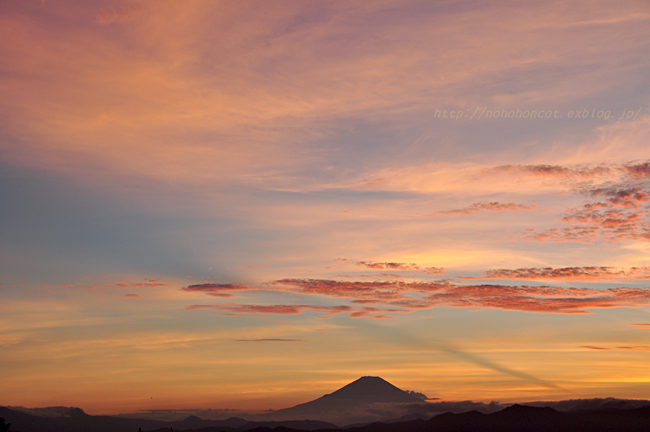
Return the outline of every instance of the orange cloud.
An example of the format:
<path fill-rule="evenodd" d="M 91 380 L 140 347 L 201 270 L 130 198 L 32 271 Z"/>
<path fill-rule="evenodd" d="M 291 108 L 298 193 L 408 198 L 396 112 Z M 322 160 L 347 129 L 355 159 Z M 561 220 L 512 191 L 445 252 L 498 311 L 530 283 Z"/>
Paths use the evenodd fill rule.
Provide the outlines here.
<path fill-rule="evenodd" d="M 650 324 L 646 323 L 642 323 L 644 324 L 628 324 L 631 326 L 640 327 L 638 328 L 645 329 L 650 329 Z"/>

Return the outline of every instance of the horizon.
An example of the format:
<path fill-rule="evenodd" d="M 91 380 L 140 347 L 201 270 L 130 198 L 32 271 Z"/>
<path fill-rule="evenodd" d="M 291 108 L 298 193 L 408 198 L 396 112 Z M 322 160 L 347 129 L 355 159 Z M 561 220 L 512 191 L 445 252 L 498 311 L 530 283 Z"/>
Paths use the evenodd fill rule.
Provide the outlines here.
<path fill-rule="evenodd" d="M 342 390 L 355 387 L 355 397 L 364 396 L 376 397 L 376 392 L 382 390 L 374 384 L 369 387 L 368 379 L 379 380 L 385 392 L 395 389 L 408 394 L 413 390 L 404 390 L 395 386 L 390 382 L 379 376 L 362 376 L 329 393 L 316 397 L 310 401 L 304 401 L 293 407 L 286 407 L 278 410 L 272 409 L 253 411 L 244 411 L 237 409 L 154 409 L 132 412 L 108 413 L 96 414 L 88 413 L 81 407 L 70 407 L 62 406 L 40 407 L 6 406 L 6 408 L 38 416 L 49 417 L 62 415 L 61 409 L 74 409 L 79 410 L 89 415 L 104 415 L 146 419 L 164 420 L 169 421 L 173 419 L 180 420 L 194 416 L 207 419 L 219 419 L 240 418 L 255 421 L 264 421 L 264 416 L 291 408 L 322 400 L 324 396 L 328 396 L 340 394 Z M 476 410 L 489 413 L 498 411 L 514 405 L 535 406 L 539 407 L 548 406 L 554 409 L 559 409 L 558 403 L 565 402 L 588 402 L 593 403 L 603 401 L 647 402 L 650 407 L 650 399 L 624 399 L 608 397 L 583 399 L 566 399 L 558 401 L 521 401 L 517 402 L 497 401 L 483 402 L 467 400 L 463 401 L 448 401 L 429 397 L 423 398 L 418 397 L 420 404 L 436 406 L 440 405 L 445 406 L 439 410 L 430 411 L 432 416 L 445 412 L 467 412 L 471 410 Z M 413 405 L 414 402 L 389 402 L 386 404 L 395 406 L 406 405 Z M 564 409 L 575 409 L 574 404 Z M 379 402 L 363 402 L 373 404 Z M 351 397 L 348 393 L 344 398 Z"/>
<path fill-rule="evenodd" d="M 649 399 L 650 307 L 650 52 L 650 4 L 647 0 L 547 2 L 369 1 L 361 4 L 342 2 L 115 0 L 0 0 L 0 355 L 0 406 L 72 406 L 94 414 L 161 409 L 282 409 L 322 396 L 363 375 L 381 376 L 400 388 L 451 401 L 506 402 L 602 398 Z"/>

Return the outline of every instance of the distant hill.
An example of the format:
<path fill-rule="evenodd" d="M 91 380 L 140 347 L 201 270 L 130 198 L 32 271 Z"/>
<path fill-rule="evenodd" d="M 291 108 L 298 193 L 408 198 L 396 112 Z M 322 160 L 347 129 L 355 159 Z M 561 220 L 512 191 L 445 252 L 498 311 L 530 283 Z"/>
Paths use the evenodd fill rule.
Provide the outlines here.
<path fill-rule="evenodd" d="M 196 430 L 200 430 L 212 432 L 244 432 L 265 427 L 270 428 L 284 427 L 298 430 L 309 431 L 319 429 L 337 429 L 336 425 L 327 422 L 306 420 L 300 421 L 270 422 L 254 422 L 235 417 L 223 420 L 204 420 L 194 416 L 190 416 L 183 420 L 170 422 L 155 420 L 121 418 L 112 416 L 94 416 L 88 415 L 78 408 L 59 407 L 35 409 L 26 409 L 16 410 L 5 407 L 0 407 L 0 417 L 12 424 L 9 432 L 137 432 L 137 430 L 162 432 Z M 41 415 L 35 415 L 24 411 L 32 411 Z"/>
<path fill-rule="evenodd" d="M 650 431 L 650 406 L 632 409 L 625 409 L 560 412 L 548 407 L 534 407 L 515 404 L 498 412 L 490 414 L 485 414 L 475 411 L 458 414 L 447 413 L 438 415 L 428 420 L 416 420 L 390 424 L 380 423 L 375 423 L 366 426 L 346 429 L 346 432 L 496 432 L 645 432 Z"/>

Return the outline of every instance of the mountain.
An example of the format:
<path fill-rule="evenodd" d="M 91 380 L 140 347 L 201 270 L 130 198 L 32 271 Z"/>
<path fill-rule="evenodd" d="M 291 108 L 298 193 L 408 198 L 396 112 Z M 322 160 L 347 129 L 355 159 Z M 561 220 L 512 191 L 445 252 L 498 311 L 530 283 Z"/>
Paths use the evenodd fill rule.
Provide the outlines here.
<path fill-rule="evenodd" d="M 535 407 L 516 404 L 492 414 L 485 414 L 475 411 L 458 414 L 448 413 L 440 414 L 426 421 L 416 420 L 389 424 L 381 423 L 375 423 L 365 426 L 346 429 L 346 432 L 499 432 L 644 432 L 650 431 L 650 406 L 632 409 L 609 409 L 575 412 L 560 412 L 548 407 Z"/>
<path fill-rule="evenodd" d="M 61 409 L 59 406 L 54 409 L 42 409 L 43 412 L 50 411 L 47 416 L 35 415 L 0 406 L 0 417 L 4 418 L 7 422 L 12 424 L 10 431 L 31 432 L 71 432 L 75 431 L 94 432 L 135 432 L 141 427 L 143 431 L 167 426 L 166 422 L 151 420 L 138 420 L 126 419 L 108 416 L 94 416 L 88 415 L 78 408 Z M 59 415 L 52 415 L 51 412 L 57 412 Z"/>
<path fill-rule="evenodd" d="M 7 423 L 11 423 L 10 431 L 23 432 L 134 432 L 139 430 L 157 432 L 200 430 L 208 432 L 244 432 L 265 427 L 270 428 L 282 427 L 305 431 L 320 429 L 337 429 L 336 425 L 329 423 L 317 421 L 253 422 L 234 417 L 223 420 L 204 420 L 194 416 L 190 416 L 181 421 L 170 422 L 155 420 L 121 418 L 112 416 L 96 416 L 88 415 L 78 408 L 59 407 L 16 410 L 0 406 L 0 418 L 4 418 Z M 24 411 L 39 413 L 35 415 Z"/>
<path fill-rule="evenodd" d="M 403 415 L 398 408 L 408 404 L 423 404 L 424 402 L 421 398 L 400 389 L 380 377 L 364 376 L 332 393 L 323 396 L 312 401 L 297 405 L 293 407 L 276 411 L 264 416 L 270 419 L 279 420 L 289 420 L 306 419 L 328 421 L 340 424 L 346 424 L 366 422 L 397 417 Z"/>

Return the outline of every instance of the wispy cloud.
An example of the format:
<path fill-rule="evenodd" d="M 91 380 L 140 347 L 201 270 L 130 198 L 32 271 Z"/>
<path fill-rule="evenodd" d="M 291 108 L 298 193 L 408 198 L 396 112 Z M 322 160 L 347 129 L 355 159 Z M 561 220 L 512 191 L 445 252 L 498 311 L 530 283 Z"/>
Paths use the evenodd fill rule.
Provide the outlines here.
<path fill-rule="evenodd" d="M 234 296 L 229 292 L 236 291 L 244 291 L 254 289 L 254 288 L 244 284 L 238 284 L 226 283 L 222 284 L 209 283 L 192 285 L 180 289 L 187 292 L 201 292 L 212 296 L 219 297 L 230 297 Z"/>
<path fill-rule="evenodd" d="M 487 171 L 493 173 L 505 172 L 520 175 L 532 175 L 558 179 L 567 192 L 585 197 L 588 201 L 580 207 L 568 209 L 558 221 L 566 225 L 563 227 L 556 227 L 539 230 L 534 228 L 529 230 L 524 239 L 543 242 L 575 242 L 592 243 L 598 241 L 646 240 L 650 238 L 650 218 L 646 209 L 650 202 L 650 178 L 647 174 L 650 162 L 630 162 L 621 164 L 574 166 L 523 165 L 498 167 Z"/>
<path fill-rule="evenodd" d="M 458 277 L 458 279 L 465 280 L 494 279 L 537 280 L 555 279 L 560 280 L 590 280 L 594 281 L 603 280 L 641 280 L 650 279 L 650 267 L 634 267 L 627 269 L 622 269 L 618 270 L 612 267 L 600 266 L 584 266 L 586 267 L 540 268 L 498 269 L 488 270 L 484 277 Z"/>
<path fill-rule="evenodd" d="M 305 342 L 305 340 L 301 339 L 296 339 L 274 338 L 265 338 L 263 339 L 237 339 L 234 341 L 241 342 Z"/>
<path fill-rule="evenodd" d="M 162 288 L 171 286 L 171 282 L 160 279 L 145 278 L 143 282 L 129 282 L 122 280 L 117 281 L 115 287 L 122 289 L 139 288 Z"/>
<path fill-rule="evenodd" d="M 441 211 L 434 212 L 435 214 L 456 215 L 470 215 L 485 211 L 495 212 L 514 211 L 534 210 L 537 206 L 533 205 L 526 205 L 511 203 L 489 202 L 488 203 L 478 202 L 461 209 Z"/>
<path fill-rule="evenodd" d="M 566 179 L 588 179 L 605 176 L 610 176 L 617 169 L 607 165 L 586 165 L 566 166 L 558 165 L 538 164 L 536 165 L 505 165 L 492 168 L 484 169 L 482 173 L 491 174 L 507 173 L 517 175 L 532 175 L 544 177 Z"/>
<path fill-rule="evenodd" d="M 610 347 L 588 346 L 580 346 L 583 348 L 595 350 L 608 351 L 650 351 L 650 346 L 640 345 L 642 346 L 624 346 Z"/>
<path fill-rule="evenodd" d="M 104 25 L 108 25 L 115 22 L 127 21 L 134 18 L 142 12 L 143 8 L 141 4 L 135 3 L 131 3 L 117 8 L 112 6 L 110 7 L 102 8 L 97 15 L 96 19 L 98 24 Z"/>
<path fill-rule="evenodd" d="M 387 270 L 410 271 L 421 271 L 427 274 L 433 275 L 444 274 L 445 270 L 443 267 L 423 267 L 415 263 L 385 262 L 361 261 L 357 261 L 341 258 L 337 258 L 334 262 L 345 262 L 353 264 L 363 268 L 375 270 Z"/>
<path fill-rule="evenodd" d="M 228 312 L 233 315 L 266 314 L 289 315 L 298 315 L 302 313 L 306 310 L 312 310 L 320 312 L 325 312 L 331 314 L 337 314 L 346 312 L 350 312 L 352 308 L 348 306 L 327 306 L 305 305 L 263 305 L 241 304 L 212 304 L 210 305 L 192 305 L 187 307 L 188 310 L 208 310 Z"/>

